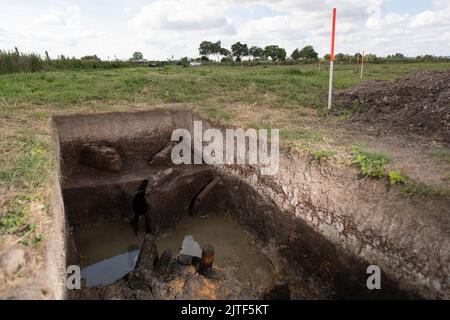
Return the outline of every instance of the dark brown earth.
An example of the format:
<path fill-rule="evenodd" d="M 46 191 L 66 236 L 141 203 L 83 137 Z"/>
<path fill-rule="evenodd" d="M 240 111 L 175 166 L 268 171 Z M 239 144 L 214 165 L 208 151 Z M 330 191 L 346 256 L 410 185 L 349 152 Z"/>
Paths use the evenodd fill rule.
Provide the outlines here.
<path fill-rule="evenodd" d="M 446 144 L 450 144 L 450 70 L 443 71 L 423 71 L 412 74 L 404 78 L 388 81 L 367 81 L 359 85 L 336 93 L 336 114 L 352 114 L 352 121 L 364 123 L 377 127 L 384 133 L 394 132 L 409 135 L 418 135 L 427 137 Z"/>

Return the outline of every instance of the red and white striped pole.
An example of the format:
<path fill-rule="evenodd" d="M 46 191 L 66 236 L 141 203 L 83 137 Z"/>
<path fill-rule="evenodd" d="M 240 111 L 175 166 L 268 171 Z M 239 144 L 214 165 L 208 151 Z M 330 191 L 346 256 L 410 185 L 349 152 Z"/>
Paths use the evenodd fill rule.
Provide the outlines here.
<path fill-rule="evenodd" d="M 365 52 L 363 49 L 362 53 L 361 68 L 360 78 L 362 79 L 363 78 L 364 66 Z"/>
<path fill-rule="evenodd" d="M 328 105 L 328 109 L 331 109 L 332 103 L 332 94 L 333 84 L 334 64 L 335 57 L 334 57 L 335 37 L 336 17 L 336 8 L 333 8 L 332 29 L 331 51 L 330 60 L 330 71 L 329 88 Z"/>

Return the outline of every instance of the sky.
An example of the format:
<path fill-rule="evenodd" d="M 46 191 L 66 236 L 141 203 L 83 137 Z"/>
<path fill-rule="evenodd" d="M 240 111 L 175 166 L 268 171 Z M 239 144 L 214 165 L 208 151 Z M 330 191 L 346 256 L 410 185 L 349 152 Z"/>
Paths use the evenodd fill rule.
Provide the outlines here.
<path fill-rule="evenodd" d="M 363 50 L 379 55 L 385 55 L 400 52 L 412 57 L 425 54 L 450 56 L 450 0 L 315 0 L 311 1 L 301 0 L 146 0 L 89 0 L 42 0 L 38 1 L 0 0 L 0 49 L 11 50 L 18 46 L 21 51 L 43 53 L 47 50 L 52 58 L 60 55 L 80 57 L 86 55 L 96 54 L 103 59 L 127 59 L 136 51 L 141 51 L 146 59 L 162 59 L 198 56 L 198 47 L 201 40 L 222 41 L 223 46 L 229 48 L 234 42 L 239 41 L 252 45 L 263 46 L 276 44 L 285 48 L 289 54 L 296 48 L 313 45 L 321 56 L 330 51 L 331 14 L 333 6 L 337 9 L 336 52 L 355 53 Z"/>

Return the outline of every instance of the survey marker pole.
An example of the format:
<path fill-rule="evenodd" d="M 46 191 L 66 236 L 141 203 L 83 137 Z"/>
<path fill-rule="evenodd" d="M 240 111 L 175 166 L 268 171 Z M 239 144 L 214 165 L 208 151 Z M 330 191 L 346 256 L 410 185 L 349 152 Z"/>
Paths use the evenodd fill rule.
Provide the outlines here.
<path fill-rule="evenodd" d="M 363 49 L 362 53 L 361 68 L 361 72 L 360 76 L 361 80 L 363 78 L 364 66 L 365 51 Z"/>
<path fill-rule="evenodd" d="M 330 70 L 329 89 L 328 104 L 328 108 L 330 111 L 332 104 L 332 93 L 333 85 L 334 65 L 334 61 L 335 57 L 334 57 L 335 37 L 336 16 L 336 8 L 333 8 L 332 30 L 331 50 L 330 59 Z"/>

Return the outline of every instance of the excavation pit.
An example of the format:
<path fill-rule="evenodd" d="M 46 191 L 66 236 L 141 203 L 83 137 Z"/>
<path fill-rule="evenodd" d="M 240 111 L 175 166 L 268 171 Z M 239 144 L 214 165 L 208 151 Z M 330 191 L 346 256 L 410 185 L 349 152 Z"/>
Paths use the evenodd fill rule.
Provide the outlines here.
<path fill-rule="evenodd" d="M 193 131 L 193 121 L 202 119 L 191 111 L 174 108 L 142 112 L 77 115 L 54 118 L 59 152 L 66 228 L 66 265 L 80 265 L 84 279 L 82 290 L 67 290 L 67 297 L 73 299 L 254 299 L 357 298 L 402 298 L 414 296 L 400 288 L 385 275 L 383 291 L 369 290 L 366 285 L 368 263 L 329 240 L 287 209 L 278 199 L 283 190 L 269 177 L 260 176 L 258 168 L 249 166 L 174 165 L 170 160 L 171 132 L 179 127 Z M 187 236 L 192 236 L 200 247 L 211 245 L 215 252 L 213 267 L 205 273 L 200 271 L 200 257 L 193 255 L 186 258 L 179 252 Z M 272 192 L 264 193 L 250 182 L 256 179 L 261 186 L 271 187 Z M 213 125 L 203 120 L 205 129 Z"/>

